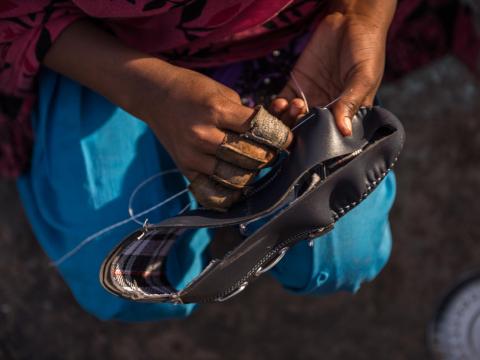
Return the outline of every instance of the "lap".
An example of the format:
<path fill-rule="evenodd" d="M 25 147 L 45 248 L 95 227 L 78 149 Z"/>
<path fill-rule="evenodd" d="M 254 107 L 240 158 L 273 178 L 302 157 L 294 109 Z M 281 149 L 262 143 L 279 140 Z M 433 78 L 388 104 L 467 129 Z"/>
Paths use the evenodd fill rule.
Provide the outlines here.
<path fill-rule="evenodd" d="M 36 139 L 30 172 L 19 179 L 18 186 L 22 201 L 36 237 L 51 259 L 58 259 L 91 234 L 128 217 L 127 209 L 129 196 L 138 184 L 155 173 L 175 167 L 173 162 L 145 124 L 93 92 L 68 79 L 50 71 L 44 71 L 40 79 L 39 100 L 32 117 Z M 304 241 L 290 250 L 282 262 L 271 272 L 287 288 L 300 293 L 328 293 L 342 289 L 355 290 L 360 282 L 372 279 L 384 265 L 389 255 L 391 243 L 388 221 L 388 214 L 395 192 L 394 178 L 392 173 L 379 186 L 372 195 L 341 219 L 332 232 L 315 241 L 312 249 Z M 138 225 L 131 222 L 94 240 L 59 266 L 59 270 L 79 303 L 87 310 L 101 318 L 114 318 L 126 320 L 150 320 L 189 315 L 194 305 L 143 304 L 124 300 L 105 292 L 98 280 L 98 271 L 101 263 L 111 249 Z M 189 233 L 174 245 L 167 259 L 167 276 L 174 287 L 181 288 L 202 271 L 207 261 L 206 252 L 210 239 L 206 229 Z M 141 211 L 183 189 L 186 183 L 180 175 L 168 175 L 152 184 L 138 195 L 135 208 Z M 148 215 L 151 222 L 175 215 L 188 203 L 188 198 L 182 198 Z"/>
<path fill-rule="evenodd" d="M 338 221 L 332 231 L 321 237 L 314 240 L 312 248 L 305 241 L 298 244 L 289 251 L 284 258 L 272 271 L 272 275 L 276 278 L 288 289 L 298 293 L 309 293 L 326 294 L 341 290 L 355 292 L 363 282 L 372 280 L 386 264 L 391 251 L 392 240 L 388 218 L 389 212 L 395 196 L 395 176 L 391 172 L 367 198 Z"/>
<path fill-rule="evenodd" d="M 41 74 L 38 104 L 32 116 L 32 121 L 36 138 L 30 171 L 18 180 L 18 188 L 25 209 L 37 239 L 52 260 L 58 259 L 91 234 L 128 217 L 128 197 L 139 183 L 162 170 L 174 168 L 174 164 L 145 124 L 112 104 L 104 98 L 68 79 L 47 70 Z M 190 305 L 143 304 L 123 300 L 105 291 L 98 282 L 98 273 L 101 263 L 112 248 L 128 234 L 139 226 L 132 222 L 99 237 L 82 248 L 59 266 L 59 270 L 79 303 L 88 311 L 102 318 L 120 318 L 128 320 L 143 320 L 179 316 L 189 313 L 194 308 Z M 182 287 L 201 271 L 206 261 L 204 253 L 209 241 L 208 233 L 203 230 L 195 233 L 190 233 L 176 243 L 172 250 L 167 266 L 167 275 L 174 286 Z M 134 205 L 139 212 L 186 187 L 183 177 L 174 173 L 154 182 L 152 186 L 139 193 Z M 171 203 L 148 216 L 151 222 L 174 215 L 182 209 L 189 200 L 185 197 Z"/>

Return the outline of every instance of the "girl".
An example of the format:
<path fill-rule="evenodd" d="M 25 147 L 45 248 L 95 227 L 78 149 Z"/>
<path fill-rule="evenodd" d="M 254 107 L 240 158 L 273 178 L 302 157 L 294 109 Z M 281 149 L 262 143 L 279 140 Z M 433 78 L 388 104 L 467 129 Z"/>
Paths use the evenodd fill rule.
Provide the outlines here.
<path fill-rule="evenodd" d="M 5 0 L 0 5 L 0 125 L 8 136 L 2 140 L 1 168 L 4 175 L 19 175 L 18 188 L 27 214 L 37 238 L 51 259 L 58 260 L 91 234 L 125 218 L 130 193 L 145 179 L 161 171 L 176 168 L 191 182 L 202 176 L 211 179 L 219 163 L 217 151 L 228 133 L 243 133 L 249 128 L 255 105 L 264 104 L 274 116 L 290 127 L 306 110 L 306 104 L 298 96 L 288 74 L 293 73 L 311 106 L 325 105 L 338 98 L 331 108 L 340 132 L 345 136 L 351 135 L 351 119 L 360 106 L 371 106 L 383 74 L 386 36 L 396 5 L 396 0 L 230 0 L 226 1 L 204 0 L 73 0 L 67 1 L 37 0 L 28 2 Z M 356 291 L 362 282 L 373 279 L 387 261 L 392 244 L 387 216 L 395 195 L 395 178 L 390 174 L 370 197 L 340 220 L 333 231 L 310 247 L 301 242 L 270 272 L 286 289 L 305 294 L 326 294 L 341 290 Z M 107 293 L 98 282 L 98 270 L 107 253 L 138 225 L 130 223 L 99 237 L 59 264 L 58 268 L 79 303 L 98 318 L 136 321 L 188 316 L 195 305 L 148 304 L 126 301 Z M 206 230 L 188 233 L 171 248 L 164 269 L 169 282 L 179 289 L 201 272 L 207 261 L 210 237 Z M 166 176 L 140 192 L 134 206 L 141 211 L 185 188 L 184 177 L 175 174 Z M 147 216 L 153 221 L 175 215 L 189 202 L 181 197 Z"/>

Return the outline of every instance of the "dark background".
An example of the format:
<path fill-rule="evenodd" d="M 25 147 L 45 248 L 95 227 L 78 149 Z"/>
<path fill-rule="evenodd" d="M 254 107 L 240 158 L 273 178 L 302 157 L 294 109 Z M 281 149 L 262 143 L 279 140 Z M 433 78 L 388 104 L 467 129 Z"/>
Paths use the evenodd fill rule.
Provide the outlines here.
<path fill-rule="evenodd" d="M 398 81 L 384 85 L 380 93 L 383 103 L 403 121 L 407 131 L 407 143 L 396 170 L 398 178 L 398 197 L 391 216 L 394 238 L 393 254 L 386 268 L 373 283 L 364 285 L 356 295 L 340 294 L 327 297 L 301 297 L 288 294 L 266 276 L 230 302 L 203 306 L 188 320 L 140 324 L 127 324 L 99 321 L 81 310 L 54 269 L 48 266 L 48 260 L 33 237 L 20 205 L 13 182 L 0 182 L 0 358 L 29 359 L 84 359 L 88 358 L 149 359 L 427 359 L 426 327 L 442 294 L 464 272 L 480 266 L 480 230 L 478 194 L 480 181 L 480 124 L 478 118 L 480 89 L 472 74 L 457 59 L 446 57 Z"/>

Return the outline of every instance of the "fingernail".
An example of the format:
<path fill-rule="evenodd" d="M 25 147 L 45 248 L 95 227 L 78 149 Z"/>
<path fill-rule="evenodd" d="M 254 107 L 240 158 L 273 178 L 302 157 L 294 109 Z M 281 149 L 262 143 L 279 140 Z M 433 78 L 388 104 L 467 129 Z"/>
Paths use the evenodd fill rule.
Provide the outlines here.
<path fill-rule="evenodd" d="M 345 117 L 344 120 L 344 124 L 348 131 L 348 135 L 349 137 L 352 133 L 352 122 L 350 118 L 349 117 Z"/>
<path fill-rule="evenodd" d="M 293 99 L 291 103 L 292 103 L 293 106 L 299 108 L 303 108 L 305 105 L 303 99 L 299 98 L 294 98 L 296 99 Z"/>

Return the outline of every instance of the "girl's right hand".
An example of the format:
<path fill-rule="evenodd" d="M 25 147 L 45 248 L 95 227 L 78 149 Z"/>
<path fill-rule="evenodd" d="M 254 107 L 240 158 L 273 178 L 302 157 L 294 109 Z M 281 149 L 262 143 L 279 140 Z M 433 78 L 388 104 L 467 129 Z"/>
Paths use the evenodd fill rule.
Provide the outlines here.
<path fill-rule="evenodd" d="M 63 31 L 44 58 L 44 65 L 77 81 L 102 95 L 138 118 L 148 123 L 162 144 L 172 157 L 180 170 L 192 183 L 190 188 L 199 201 L 204 205 L 211 200 L 215 200 L 214 207 L 227 209 L 238 197 L 239 189 L 252 179 L 257 169 L 273 158 L 272 147 L 235 135 L 251 130 L 252 114 L 255 121 L 260 117 L 260 111 L 256 114 L 254 109 L 242 105 L 238 93 L 199 73 L 172 65 L 155 57 L 128 47 L 89 21 L 77 21 Z M 293 136 L 278 120 L 264 111 L 262 117 L 269 125 L 271 136 L 283 134 L 280 147 L 287 147 Z M 281 108 L 276 116 L 285 120 L 285 109 Z"/>
<path fill-rule="evenodd" d="M 154 90 L 149 93 L 150 103 L 146 106 L 147 112 L 144 119 L 150 126 L 159 140 L 169 153 L 183 174 L 192 181 L 198 174 L 213 175 L 217 163 L 216 154 L 226 135 L 226 130 L 241 134 L 247 132 L 250 128 L 250 121 L 254 112 L 252 108 L 242 105 L 239 95 L 231 89 L 199 73 L 181 68 L 174 68 L 175 73 L 167 84 L 162 83 L 159 87 L 166 96 L 162 99 L 156 98 Z"/>
<path fill-rule="evenodd" d="M 179 169 L 192 183 L 191 190 L 202 205 L 213 208 L 226 209 L 239 198 L 240 189 L 255 177 L 256 172 L 275 157 L 275 150 L 269 146 L 237 137 L 235 134 L 242 134 L 251 130 L 251 121 L 255 113 L 255 109 L 242 105 L 239 95 L 233 90 L 199 73 L 182 68 L 174 67 L 169 81 L 163 81 L 156 86 L 151 83 L 143 86 L 147 89 L 151 89 L 141 103 L 144 110 L 144 119 L 150 126 L 160 141 L 172 157 Z M 261 160 L 253 166 L 231 154 L 219 156 L 219 147 L 231 140 L 230 145 L 248 157 L 252 156 Z M 282 121 L 289 121 L 288 117 L 297 118 L 304 109 L 298 108 L 299 98 L 292 102 L 298 106 L 286 111 L 282 109 Z M 281 147 L 286 148 L 292 142 L 292 133 L 288 130 L 288 139 Z"/>

